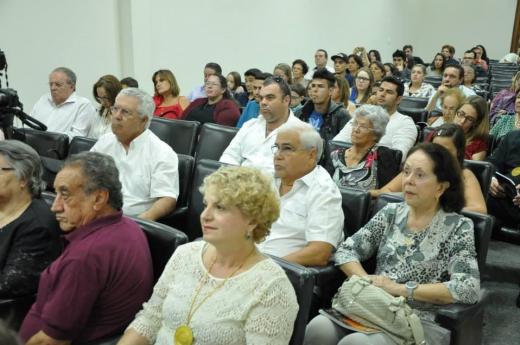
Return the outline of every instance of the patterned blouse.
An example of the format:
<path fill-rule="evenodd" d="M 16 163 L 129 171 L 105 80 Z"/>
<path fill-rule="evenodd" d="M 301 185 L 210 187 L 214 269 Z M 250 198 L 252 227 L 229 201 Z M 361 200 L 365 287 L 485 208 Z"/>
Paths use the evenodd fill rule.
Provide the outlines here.
<path fill-rule="evenodd" d="M 354 261 L 362 262 L 376 254 L 376 265 L 375 274 L 386 276 L 400 284 L 413 280 L 421 284 L 442 282 L 449 290 L 455 302 L 471 304 L 477 302 L 479 298 L 480 280 L 475 248 L 473 225 L 470 220 L 456 213 L 447 213 L 440 209 L 429 224 L 422 232 L 412 232 L 406 228 L 409 211 L 409 206 L 405 202 L 388 204 L 354 235 L 346 239 L 340 246 L 335 255 L 335 261 L 337 266 Z M 411 306 L 418 309 L 419 315 L 424 318 L 433 320 L 436 306 L 428 303 L 420 302 L 412 302 Z"/>
<path fill-rule="evenodd" d="M 419 90 L 413 92 L 411 91 L 410 90 L 411 83 L 405 83 L 405 87 L 403 96 L 414 97 L 419 97 L 428 98 L 432 96 L 435 92 L 435 88 L 430 84 L 423 82 Z"/>
<path fill-rule="evenodd" d="M 514 114 L 506 114 L 508 115 L 503 115 L 499 116 L 497 121 L 489 133 L 497 138 L 499 138 L 511 131 L 517 129 L 515 123 L 516 119 L 516 115 Z"/>
<path fill-rule="evenodd" d="M 345 158 L 345 153 L 346 149 L 342 148 L 331 153 L 331 158 L 334 171 L 332 177 L 335 183 L 340 187 L 351 187 L 366 190 L 374 189 L 378 187 L 377 174 L 377 159 L 376 161 L 377 151 L 375 147 L 370 150 L 370 152 L 356 165 L 348 168 Z"/>

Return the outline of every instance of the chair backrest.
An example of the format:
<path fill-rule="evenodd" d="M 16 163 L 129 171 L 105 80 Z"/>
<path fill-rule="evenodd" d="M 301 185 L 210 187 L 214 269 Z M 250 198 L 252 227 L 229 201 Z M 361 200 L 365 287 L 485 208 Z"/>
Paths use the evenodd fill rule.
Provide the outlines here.
<path fill-rule="evenodd" d="M 68 152 L 68 156 L 82 152 L 89 151 L 95 145 L 96 141 L 96 139 L 81 136 L 77 136 L 72 139 L 70 143 Z"/>
<path fill-rule="evenodd" d="M 425 97 L 408 97 L 406 96 L 402 98 L 400 104 L 399 102 L 399 107 L 405 108 L 420 109 L 425 109 L 428 104 L 429 99 Z"/>
<path fill-rule="evenodd" d="M 199 131 L 200 123 L 195 121 L 175 120 L 154 117 L 151 122 L 149 129 L 163 141 L 173 148 L 174 151 L 178 154 L 184 154 L 192 156 L 194 155 L 198 132 Z"/>
<path fill-rule="evenodd" d="M 198 143 L 197 143 L 195 156 L 197 160 L 204 159 L 209 159 L 218 161 L 225 150 L 238 131 L 238 128 L 220 125 L 212 123 L 206 123 L 202 125 L 200 132 Z"/>
<path fill-rule="evenodd" d="M 132 217 L 133 220 L 137 222 L 146 235 L 152 257 L 154 273 L 154 283 L 158 280 L 162 273 L 167 263 L 177 247 L 188 242 L 188 238 L 185 234 L 178 230 L 160 223 Z"/>
<path fill-rule="evenodd" d="M 306 326 L 307 325 L 311 308 L 311 304 L 313 292 L 313 288 L 315 284 L 315 274 L 314 270 L 305 267 L 297 264 L 292 263 L 280 258 L 272 256 L 272 259 L 282 267 L 287 275 L 295 291 L 299 307 L 293 330 L 293 334 L 291 338 L 290 345 L 298 345 L 303 344 Z"/>
<path fill-rule="evenodd" d="M 368 192 L 360 189 L 342 187 L 340 190 L 342 197 L 342 208 L 344 215 L 344 230 L 345 238 L 351 236 L 365 224 L 368 218 L 370 207 L 371 196 Z"/>
<path fill-rule="evenodd" d="M 425 82 L 432 85 L 434 88 L 438 88 L 441 84 L 442 82 L 442 78 L 440 77 L 426 77 L 424 81 Z"/>
<path fill-rule="evenodd" d="M 336 141 L 332 140 L 327 143 L 329 149 L 328 151 L 329 153 L 339 149 L 341 148 L 345 148 L 346 149 L 352 147 L 352 143 L 349 143 L 341 141 Z"/>
<path fill-rule="evenodd" d="M 426 142 L 427 140 L 432 134 L 436 129 L 435 127 L 431 127 L 427 126 L 429 127 L 424 127 L 421 132 L 421 135 L 420 142 Z"/>
<path fill-rule="evenodd" d="M 200 222 L 200 215 L 204 208 L 203 201 L 203 197 L 199 190 L 205 177 L 216 171 L 219 167 L 227 165 L 226 164 L 211 160 L 203 159 L 197 161 L 195 165 L 189 198 L 187 215 L 185 223 L 183 228 L 179 229 L 186 233 L 190 241 L 202 236 L 202 232 Z"/>
<path fill-rule="evenodd" d="M 56 194 L 51 192 L 45 191 L 44 190 L 41 194 L 41 199 L 50 207 L 53 203 L 56 196 Z"/>
<path fill-rule="evenodd" d="M 178 154 L 178 161 L 179 183 L 179 195 L 177 201 L 176 208 L 182 207 L 187 205 L 191 188 L 192 177 L 193 173 L 194 163 L 194 158 L 191 156 L 180 154 Z"/>
<path fill-rule="evenodd" d="M 14 139 L 16 139 L 24 142 L 36 150 L 39 155 L 42 156 L 57 159 L 63 159 L 67 156 L 69 148 L 69 138 L 66 134 L 53 132 L 35 130 L 28 128 L 16 128 L 14 134 Z"/>
<path fill-rule="evenodd" d="M 485 200 L 487 200 L 488 195 L 492 178 L 494 174 L 494 167 L 491 163 L 486 161 L 464 160 L 464 166 L 472 171 L 476 177 L 479 182 Z"/>

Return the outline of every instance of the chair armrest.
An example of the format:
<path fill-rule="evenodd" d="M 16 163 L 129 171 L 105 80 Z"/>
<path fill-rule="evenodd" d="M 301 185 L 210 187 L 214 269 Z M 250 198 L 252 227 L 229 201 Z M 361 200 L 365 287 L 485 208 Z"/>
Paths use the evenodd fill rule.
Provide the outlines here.
<path fill-rule="evenodd" d="M 177 208 L 171 213 L 165 216 L 158 220 L 158 222 L 162 223 L 177 229 L 184 229 L 184 225 L 186 221 L 188 212 L 188 206 L 183 206 L 185 207 L 181 207 Z"/>
<path fill-rule="evenodd" d="M 442 326 L 450 329 L 453 327 L 448 325 L 458 324 L 464 321 L 473 317 L 481 311 L 484 307 L 486 303 L 489 296 L 489 292 L 485 288 L 481 289 L 480 298 L 478 302 L 474 304 L 452 304 L 446 305 L 437 310 L 436 321 Z"/>

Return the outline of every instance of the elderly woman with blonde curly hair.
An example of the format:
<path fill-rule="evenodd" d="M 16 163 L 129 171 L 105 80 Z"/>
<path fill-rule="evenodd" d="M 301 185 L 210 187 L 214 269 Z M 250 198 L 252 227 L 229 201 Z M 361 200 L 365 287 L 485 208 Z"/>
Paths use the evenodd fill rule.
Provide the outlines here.
<path fill-rule="evenodd" d="M 171 344 L 174 338 L 173 344 L 287 344 L 290 339 L 298 308 L 294 291 L 283 270 L 271 259 L 261 254 L 255 245 L 264 239 L 273 223 L 279 216 L 279 201 L 271 179 L 253 168 L 237 167 L 223 167 L 205 179 L 201 189 L 205 206 L 200 218 L 203 231 L 203 240 L 189 243 L 178 248 L 170 260 L 156 286 L 152 296 L 128 328 L 119 345 Z"/>

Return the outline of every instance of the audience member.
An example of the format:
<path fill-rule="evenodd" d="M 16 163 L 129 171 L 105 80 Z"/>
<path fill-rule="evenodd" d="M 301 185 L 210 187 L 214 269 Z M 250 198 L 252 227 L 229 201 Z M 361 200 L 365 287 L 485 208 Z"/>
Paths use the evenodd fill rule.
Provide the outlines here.
<path fill-rule="evenodd" d="M 39 275 L 61 252 L 60 232 L 58 225 L 47 204 L 39 197 L 44 185 L 42 178 L 42 168 L 40 158 L 34 149 L 24 143 L 13 140 L 0 141 L 0 236 L 0 299 L 7 299 L 34 294 L 37 290 Z"/>
<path fill-rule="evenodd" d="M 241 77 L 239 73 L 235 71 L 232 71 L 226 76 L 228 89 L 231 95 L 240 105 L 242 107 L 246 106 L 249 99 L 248 94 L 244 89 L 242 85 Z"/>
<path fill-rule="evenodd" d="M 122 88 L 121 84 L 115 76 L 111 75 L 104 75 L 93 85 L 93 94 L 95 99 L 99 102 L 101 106 L 98 111 L 98 115 L 91 118 L 91 122 L 87 136 L 91 138 L 97 139 L 103 135 L 111 131 L 111 108 L 114 104 L 116 96 L 120 92 Z"/>
<path fill-rule="evenodd" d="M 363 67 L 363 63 L 362 58 L 355 54 L 352 54 L 348 56 L 347 63 L 347 68 L 348 72 L 346 76 L 348 82 L 350 87 L 353 88 L 355 85 L 354 80 L 355 82 L 355 76 L 358 70 Z"/>
<path fill-rule="evenodd" d="M 489 123 L 487 103 L 481 96 L 469 96 L 458 110 L 453 122 L 461 126 L 465 134 L 466 140 L 465 159 L 478 160 L 483 160 L 486 158 L 487 148 L 487 140 L 489 132 Z"/>
<path fill-rule="evenodd" d="M 318 69 L 314 74 L 312 80 L 309 85 L 308 93 L 309 99 L 302 108 L 300 113 L 295 113 L 302 121 L 310 123 L 313 127 L 321 136 L 327 142 L 337 135 L 350 118 L 350 116 L 342 104 L 333 102 L 331 98 L 333 89 L 336 79 L 334 75 L 325 69 Z"/>
<path fill-rule="evenodd" d="M 331 254 L 343 238 L 343 226 L 344 218 L 341 206 L 342 200 L 339 190 L 325 169 L 317 164 L 323 152 L 323 140 L 311 125 L 301 124 L 286 124 L 281 127 L 276 136 L 276 140 L 273 146 L 275 174 L 275 184 L 279 192 L 281 200 L 281 209 L 280 216 L 272 226 L 269 234 L 259 247 L 262 252 L 284 258 L 288 261 L 307 266 L 325 266 L 329 261 Z"/>
<path fill-rule="evenodd" d="M 342 53 L 337 53 L 337 54 L 331 57 L 331 59 L 334 63 L 334 68 L 336 76 L 342 77 L 343 78 L 347 80 L 347 65 L 348 57 L 346 54 Z"/>
<path fill-rule="evenodd" d="M 405 158 L 408 151 L 415 143 L 417 136 L 417 129 L 413 121 L 409 116 L 401 114 L 397 110 L 398 105 L 401 101 L 404 90 L 403 82 L 394 77 L 385 77 L 382 81 L 381 85 L 376 95 L 376 104 L 383 107 L 390 116 L 388 124 L 385 131 L 385 135 L 380 140 L 378 144 L 402 151 Z M 340 141 L 351 142 L 352 124 L 353 121 L 351 119 L 334 139 Z"/>
<path fill-rule="evenodd" d="M 252 68 L 247 70 L 244 74 L 245 84 L 246 91 L 248 96 L 248 101 L 255 98 L 253 94 L 253 83 L 257 76 L 262 74 L 262 73 L 259 69 L 255 68 Z"/>
<path fill-rule="evenodd" d="M 121 212 L 123 200 L 118 172 L 113 158 L 99 153 L 84 152 L 70 157 L 55 179 L 54 186 L 57 193 L 52 208 L 68 243 L 63 253 L 41 275 L 36 301 L 25 318 L 20 331 L 21 338 L 29 345 L 87 343 L 120 334 L 130 322 L 142 304 L 151 294 L 153 282 L 152 261 L 146 237 L 135 222 L 123 216 Z"/>
<path fill-rule="evenodd" d="M 336 80 L 333 89 L 332 93 L 331 98 L 333 102 L 343 104 L 347 110 L 349 114 L 353 112 L 356 108 L 355 104 L 350 101 L 350 88 L 347 80 L 344 78 L 336 76 L 335 78 Z"/>
<path fill-rule="evenodd" d="M 137 80 L 131 77 L 126 77 L 122 79 L 121 79 L 120 83 L 121 83 L 122 88 L 126 88 L 130 87 L 137 88 L 139 87 Z"/>
<path fill-rule="evenodd" d="M 484 71 L 488 71 L 488 63 L 487 58 L 484 47 L 479 45 L 478 45 L 471 49 L 475 54 L 475 58 L 473 62 L 473 64 L 474 64 L 481 67 Z M 484 59 L 484 55 L 485 57 L 487 59 Z"/>
<path fill-rule="evenodd" d="M 353 114 L 351 139 L 352 145 L 349 149 L 343 148 L 339 149 L 332 152 L 328 161 L 327 168 L 335 183 L 340 187 L 351 187 L 366 190 L 375 189 L 385 185 L 399 173 L 400 169 L 400 161 L 396 162 L 393 152 L 385 146 L 378 146 L 377 144 L 385 132 L 389 119 L 388 113 L 384 109 L 379 106 L 369 105 L 361 105 Z"/>
<path fill-rule="evenodd" d="M 127 88 L 122 90 L 116 98 L 115 104 L 112 110 L 112 132 L 101 137 L 90 151 L 104 153 L 112 156 L 118 169 L 122 185 L 122 192 L 124 200 L 123 209 L 125 214 L 151 220 L 156 220 L 172 212 L 175 208 L 179 192 L 178 159 L 176 154 L 171 147 L 162 141 L 148 129 L 153 115 L 154 105 L 152 97 L 140 89 L 132 88 Z"/>
<path fill-rule="evenodd" d="M 476 58 L 484 60 L 487 64 L 489 67 L 489 60 L 485 47 L 482 45 L 479 44 L 474 47 L 474 48 L 480 48 L 480 51 L 477 49 L 475 51 L 477 55 Z"/>
<path fill-rule="evenodd" d="M 520 129 L 520 92 L 517 92 L 516 97 L 515 105 L 515 109 L 514 113 L 501 115 L 498 120 L 493 127 L 490 132 L 490 134 L 497 138 L 500 138 L 509 132 L 513 130 Z"/>
<path fill-rule="evenodd" d="M 458 65 L 447 65 L 444 70 L 443 74 L 442 83 L 437 89 L 437 90 L 430 98 L 427 108 L 427 110 L 431 112 L 435 110 L 440 111 L 441 109 L 440 98 L 444 92 L 448 89 L 453 88 L 459 88 L 466 97 L 477 95 L 473 90 L 462 85 L 464 78 L 464 70 L 461 65 L 457 64 Z"/>
<path fill-rule="evenodd" d="M 302 108 L 304 103 L 306 90 L 305 89 L 301 84 L 293 84 L 290 86 L 291 94 L 291 100 L 290 107 L 293 112 L 295 114 L 300 112 Z"/>
<path fill-rule="evenodd" d="M 279 202 L 271 180 L 255 169 L 240 167 L 224 167 L 205 178 L 201 189 L 205 206 L 200 218 L 203 231 L 203 240 L 189 243 L 178 248 L 173 255 L 154 289 L 154 293 L 130 325 L 117 345 L 168 344 L 180 344 L 213 345 L 236 344 L 289 344 L 298 309 L 296 296 L 291 284 L 282 268 L 270 258 L 259 252 L 255 246 L 269 233 L 269 229 L 280 213 Z"/>
<path fill-rule="evenodd" d="M 68 68 L 64 67 L 58 67 L 52 71 L 49 77 L 49 85 L 50 93 L 42 96 L 36 103 L 31 111 L 30 115 L 47 126 L 48 131 L 63 133 L 68 135 L 70 139 L 75 136 L 87 136 L 92 118 L 97 117 L 95 109 L 89 100 L 76 94 L 76 76 L 74 72 Z"/>
<path fill-rule="evenodd" d="M 462 65 L 472 65 L 475 63 L 476 57 L 476 53 L 472 50 L 466 50 L 464 53 L 462 60 Z"/>
<path fill-rule="evenodd" d="M 388 76 L 399 77 L 400 79 L 400 74 L 397 68 L 391 63 L 384 63 L 385 75 L 383 76 Z"/>
<path fill-rule="evenodd" d="M 496 171 L 506 176 L 513 181 L 516 190 L 516 194 L 512 191 L 507 193 L 503 185 L 499 183 L 497 179 L 493 176 L 490 187 L 490 196 L 488 199 L 488 205 L 489 213 L 496 217 L 497 222 L 494 228 L 499 228 L 503 226 L 507 226 L 515 228 L 520 228 L 520 152 L 520 130 L 513 130 L 506 134 L 492 154 L 487 160 L 492 163 Z"/>
<path fill-rule="evenodd" d="M 460 62 L 455 59 L 454 60 L 455 53 L 455 49 L 452 45 L 446 44 L 444 45 L 443 45 L 441 49 L 441 53 L 445 56 L 446 60 L 446 65 L 458 65 L 459 63 Z"/>
<path fill-rule="evenodd" d="M 218 63 L 210 62 L 205 65 L 204 72 L 204 84 L 198 86 L 193 90 L 189 94 L 188 98 L 190 102 L 194 101 L 195 99 L 207 97 L 205 85 L 209 77 L 216 74 L 221 75 L 222 73 L 222 68 Z"/>
<path fill-rule="evenodd" d="M 355 275 L 360 277 L 369 276 L 373 284 L 394 296 L 403 296 L 420 318 L 431 322 L 435 320 L 435 306 L 454 303 L 473 304 L 479 300 L 480 288 L 480 276 L 476 257 L 473 224 L 470 220 L 459 214 L 464 203 L 462 176 L 457 162 L 443 146 L 426 142 L 411 149 L 404 166 L 403 188 L 405 201 L 401 203 L 389 203 L 364 226 L 341 244 L 334 256 L 336 265 L 349 277 Z M 307 327 L 304 344 L 336 345 L 341 340 L 340 344 L 394 344 L 393 339 L 383 332 L 369 334 L 361 333 L 351 333 L 344 328 L 336 325 L 329 319 L 321 315 L 314 318 Z M 426 342 L 433 345 L 432 338 L 438 339 L 441 333 L 449 338 L 450 332 L 439 327 L 434 335 L 429 333 L 430 327 L 424 329 Z M 370 276 L 361 263 L 372 257 L 377 259 L 375 272 Z"/>
<path fill-rule="evenodd" d="M 328 66 L 327 65 L 328 58 L 328 54 L 326 50 L 322 49 L 318 49 L 315 53 L 314 57 L 316 66 L 312 69 L 307 72 L 305 76 L 305 79 L 310 80 L 312 80 L 313 75 L 316 70 L 321 68 L 325 68 L 330 71 L 328 72 L 334 73 L 334 69 L 332 67 Z"/>
<path fill-rule="evenodd" d="M 512 79 L 512 83 L 511 88 L 502 90 L 494 97 L 491 103 L 490 110 L 490 119 L 491 123 L 495 123 L 497 115 L 500 115 L 515 112 L 515 101 L 517 92 L 520 91 L 520 72 L 517 72 Z"/>
<path fill-rule="evenodd" d="M 279 127 L 285 123 L 301 123 L 302 121 L 297 118 L 289 108 L 290 102 L 290 87 L 283 79 L 271 77 L 265 80 L 259 94 L 260 112 L 259 116 L 245 123 L 232 140 L 220 158 L 220 162 L 229 164 L 253 167 L 258 168 L 267 173 L 272 174 L 274 171 L 272 149 Z"/>
<path fill-rule="evenodd" d="M 264 82 L 267 78 L 265 73 L 260 72 L 256 74 L 251 86 L 253 98 L 249 100 L 241 115 L 240 116 L 236 126 L 237 128 L 241 128 L 244 124 L 246 122 L 254 118 L 258 117 L 260 109 L 260 91 L 262 87 Z"/>
<path fill-rule="evenodd" d="M 381 62 L 377 61 L 374 61 L 369 64 L 369 67 L 374 77 L 374 82 L 378 82 L 382 80 L 382 79 L 385 75 L 385 68 L 383 64 Z"/>
<path fill-rule="evenodd" d="M 446 57 L 441 53 L 437 53 L 434 57 L 434 58 L 431 64 L 427 68 L 426 76 L 431 77 L 442 77 L 443 75 L 444 70 L 446 66 Z"/>
<path fill-rule="evenodd" d="M 379 61 L 377 62 L 382 62 L 381 57 L 381 56 L 378 50 L 370 50 L 368 53 L 368 57 L 370 62 Z"/>
<path fill-rule="evenodd" d="M 509 53 L 499 60 L 499 63 L 508 64 L 519 64 L 520 62 L 520 56 L 514 53 Z"/>
<path fill-rule="evenodd" d="M 430 84 L 424 82 L 426 74 L 426 67 L 421 64 L 415 64 L 411 71 L 411 81 L 405 83 L 404 96 L 413 97 L 421 97 L 428 98 L 432 96 L 435 92 L 434 87 Z"/>
<path fill-rule="evenodd" d="M 304 60 L 300 59 L 297 59 L 293 61 L 292 66 L 293 84 L 300 84 L 306 88 L 308 84 L 308 80 L 304 78 L 306 74 L 307 74 L 309 70 L 308 66 Z"/>
<path fill-rule="evenodd" d="M 210 75 L 207 79 L 205 86 L 206 97 L 196 99 L 186 108 L 182 115 L 183 120 L 197 121 L 202 124 L 207 123 L 216 123 L 221 125 L 236 126 L 238 120 L 240 116 L 240 109 L 237 104 L 232 98 L 227 87 L 227 79 L 219 74 L 216 75 Z"/>
<path fill-rule="evenodd" d="M 371 95 L 373 84 L 374 86 L 374 77 L 369 67 L 363 67 L 357 71 L 355 75 L 355 86 L 351 88 L 350 100 L 357 105 L 364 104 L 368 101 Z"/>
<path fill-rule="evenodd" d="M 475 65 L 462 65 L 462 66 L 464 70 L 464 76 L 463 85 L 467 88 L 471 89 L 472 90 L 476 93 L 478 92 L 482 92 L 487 91 L 481 88 L 481 86 L 477 84 L 475 84 L 476 78 L 477 80 Z"/>
<path fill-rule="evenodd" d="M 285 63 L 280 63 L 275 66 L 275 67 L 273 71 L 273 76 L 278 76 L 282 78 L 290 85 L 292 84 L 292 71 L 291 66 Z"/>
<path fill-rule="evenodd" d="M 407 65 L 406 64 L 406 54 L 401 50 L 396 50 L 392 55 L 394 65 L 399 72 L 399 73 L 398 77 L 402 79 L 409 80 L 410 78 L 410 70 L 409 70 Z"/>
<path fill-rule="evenodd" d="M 177 119 L 181 118 L 183 112 L 191 102 L 185 97 L 180 95 L 180 89 L 173 73 L 169 70 L 164 69 L 156 71 L 153 75 L 152 80 L 154 86 L 154 96 L 153 98 L 155 106 L 154 116 L 171 119 Z"/>
<path fill-rule="evenodd" d="M 429 116 L 428 123 L 430 127 L 438 127 L 445 123 L 451 123 L 454 121 L 455 115 L 458 110 L 465 100 L 464 94 L 457 88 L 452 88 L 445 91 L 441 97 L 441 105 L 442 111 L 441 116 Z"/>
<path fill-rule="evenodd" d="M 406 60 L 408 68 L 411 70 L 414 65 L 417 64 L 425 65 L 424 61 L 419 57 L 413 55 L 413 46 L 409 44 L 403 46 L 403 49 L 402 49 L 406 56 Z"/>
<path fill-rule="evenodd" d="M 486 214 L 487 212 L 486 202 L 479 182 L 471 170 L 464 167 L 465 137 L 462 128 L 458 125 L 451 123 L 444 124 L 437 128 L 427 140 L 440 145 L 447 149 L 459 164 L 460 170 L 461 168 L 464 187 L 464 210 Z M 371 190 L 370 192 L 373 197 L 376 197 L 383 193 L 399 193 L 403 192 L 402 186 L 403 176 L 402 172 L 391 181 L 379 190 Z"/>

